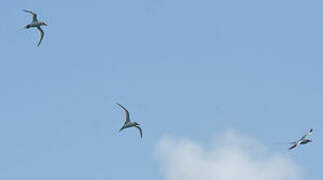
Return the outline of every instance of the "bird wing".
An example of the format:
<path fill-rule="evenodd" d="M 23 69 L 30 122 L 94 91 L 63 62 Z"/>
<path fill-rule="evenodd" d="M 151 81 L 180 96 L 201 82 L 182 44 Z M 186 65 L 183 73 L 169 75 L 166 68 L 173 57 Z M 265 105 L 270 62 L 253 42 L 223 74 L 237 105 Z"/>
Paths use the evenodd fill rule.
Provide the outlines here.
<path fill-rule="evenodd" d="M 32 16 L 32 20 L 33 22 L 37 22 L 38 21 L 37 18 L 37 14 L 31 11 L 27 10 L 24 9 L 23 11 L 31 14 Z"/>
<path fill-rule="evenodd" d="M 313 129 L 311 129 L 299 140 L 303 140 L 308 136 L 312 134 Z"/>
<path fill-rule="evenodd" d="M 124 111 L 126 118 L 125 124 L 129 122 L 130 122 L 130 118 L 128 110 L 124 107 L 118 103 L 116 103 L 117 105 L 121 107 Z"/>
<path fill-rule="evenodd" d="M 40 37 L 39 42 L 37 46 L 39 46 L 41 43 L 44 36 L 44 31 L 39 27 L 36 28 L 38 29 L 40 33 Z"/>
<path fill-rule="evenodd" d="M 143 137 L 142 130 L 139 126 L 134 126 L 139 130 L 141 138 Z"/>
<path fill-rule="evenodd" d="M 295 146 L 296 148 L 298 144 L 295 144 L 288 149 L 289 150 L 291 150 L 295 148 Z"/>
<path fill-rule="evenodd" d="M 123 125 L 119 131 L 120 132 L 124 129 L 126 128 L 124 127 Z"/>

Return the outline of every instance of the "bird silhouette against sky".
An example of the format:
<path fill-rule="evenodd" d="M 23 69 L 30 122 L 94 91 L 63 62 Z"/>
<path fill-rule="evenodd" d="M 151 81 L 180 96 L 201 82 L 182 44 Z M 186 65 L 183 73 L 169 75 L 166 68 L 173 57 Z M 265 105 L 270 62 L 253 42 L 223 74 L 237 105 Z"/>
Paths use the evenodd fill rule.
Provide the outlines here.
<path fill-rule="evenodd" d="M 297 147 L 297 146 L 306 144 L 310 142 L 312 142 L 312 140 L 306 139 L 308 136 L 312 134 L 313 129 L 310 129 L 302 138 L 297 141 L 293 142 L 290 143 L 293 144 L 289 149 L 290 150 L 291 150 Z"/>
<path fill-rule="evenodd" d="M 41 28 L 41 26 L 46 26 L 48 25 L 44 22 L 40 21 L 38 21 L 37 16 L 37 14 L 31 11 L 27 10 L 23 10 L 23 11 L 31 14 L 32 16 L 32 22 L 29 24 L 25 26 L 24 25 L 24 29 L 35 28 L 37 28 L 40 33 L 40 36 L 39 41 L 37 46 L 39 46 L 40 45 L 42 41 L 44 36 L 44 32 Z"/>
<path fill-rule="evenodd" d="M 132 127 L 135 127 L 139 130 L 140 134 L 141 139 L 143 135 L 142 134 L 142 129 L 140 128 L 140 124 L 136 122 L 131 122 L 130 120 L 130 116 L 128 110 L 124 107 L 118 103 L 117 102 L 118 107 L 119 105 L 123 110 L 125 114 L 125 120 L 124 124 L 120 130 L 118 131 L 120 132 L 124 129 Z"/>

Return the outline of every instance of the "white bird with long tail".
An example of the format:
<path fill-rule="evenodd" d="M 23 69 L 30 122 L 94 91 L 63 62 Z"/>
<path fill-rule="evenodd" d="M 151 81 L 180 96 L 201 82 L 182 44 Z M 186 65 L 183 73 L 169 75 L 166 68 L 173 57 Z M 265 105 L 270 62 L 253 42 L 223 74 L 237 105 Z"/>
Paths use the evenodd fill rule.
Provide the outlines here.
<path fill-rule="evenodd" d="M 302 138 L 297 141 L 293 142 L 290 143 L 293 144 L 293 145 L 288 149 L 291 150 L 297 147 L 297 146 L 306 144 L 310 142 L 312 142 L 312 140 L 308 139 L 306 139 L 308 136 L 312 134 L 313 129 L 310 129 Z"/>
<path fill-rule="evenodd" d="M 124 107 L 118 103 L 115 103 L 122 108 L 125 114 L 125 119 L 126 119 L 123 126 L 122 127 L 119 131 L 119 132 L 123 130 L 124 129 L 132 127 L 136 127 L 139 131 L 141 139 L 143 135 L 142 134 L 142 129 L 140 128 L 140 124 L 136 122 L 131 122 L 130 120 L 130 116 L 128 110 Z"/>
<path fill-rule="evenodd" d="M 24 29 L 34 28 L 38 28 L 37 29 L 40 33 L 40 38 L 37 46 L 39 46 L 40 45 L 42 41 L 44 36 L 44 32 L 41 28 L 41 26 L 46 26 L 48 25 L 44 22 L 40 21 L 38 21 L 37 16 L 37 14 L 31 11 L 27 10 L 23 10 L 23 11 L 31 14 L 32 16 L 32 22 L 29 24 L 25 26 L 24 25 Z"/>

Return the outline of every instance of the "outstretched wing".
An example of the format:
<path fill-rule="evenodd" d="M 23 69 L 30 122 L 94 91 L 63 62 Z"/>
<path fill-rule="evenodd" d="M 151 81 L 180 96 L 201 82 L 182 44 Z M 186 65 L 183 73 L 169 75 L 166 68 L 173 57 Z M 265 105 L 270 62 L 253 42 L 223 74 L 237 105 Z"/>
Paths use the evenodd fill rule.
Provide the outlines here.
<path fill-rule="evenodd" d="M 128 110 L 124 107 L 118 103 L 115 103 L 122 108 L 125 114 L 126 118 L 125 124 L 129 122 L 130 122 L 130 116 Z"/>
<path fill-rule="evenodd" d="M 138 126 L 134 126 L 139 130 L 141 138 L 143 137 L 142 133 L 142 129 Z"/>
<path fill-rule="evenodd" d="M 119 131 L 120 132 L 124 129 L 125 129 L 124 125 Z"/>
<path fill-rule="evenodd" d="M 37 18 L 37 14 L 31 11 L 27 10 L 24 9 L 23 11 L 31 14 L 32 16 L 32 20 L 33 22 L 37 22 L 38 21 Z"/>
<path fill-rule="evenodd" d="M 303 140 L 308 136 L 312 134 L 313 129 L 311 129 L 299 140 Z"/>
<path fill-rule="evenodd" d="M 41 43 L 44 36 L 44 31 L 39 27 L 36 28 L 38 29 L 40 33 L 40 37 L 39 42 L 37 46 L 39 46 Z"/>
<path fill-rule="evenodd" d="M 288 149 L 289 150 L 291 150 L 295 148 L 296 146 L 297 148 L 297 144 L 295 144 Z"/>

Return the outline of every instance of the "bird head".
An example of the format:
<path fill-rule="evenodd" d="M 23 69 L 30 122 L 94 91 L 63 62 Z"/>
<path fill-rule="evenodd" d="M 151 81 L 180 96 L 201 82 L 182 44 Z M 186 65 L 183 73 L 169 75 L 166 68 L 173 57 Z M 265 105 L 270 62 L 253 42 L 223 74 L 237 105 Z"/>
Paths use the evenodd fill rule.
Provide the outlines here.
<path fill-rule="evenodd" d="M 41 25 L 48 26 L 45 22 L 41 22 Z"/>
<path fill-rule="evenodd" d="M 141 125 L 139 123 L 135 122 L 135 125 L 137 126 Z"/>

